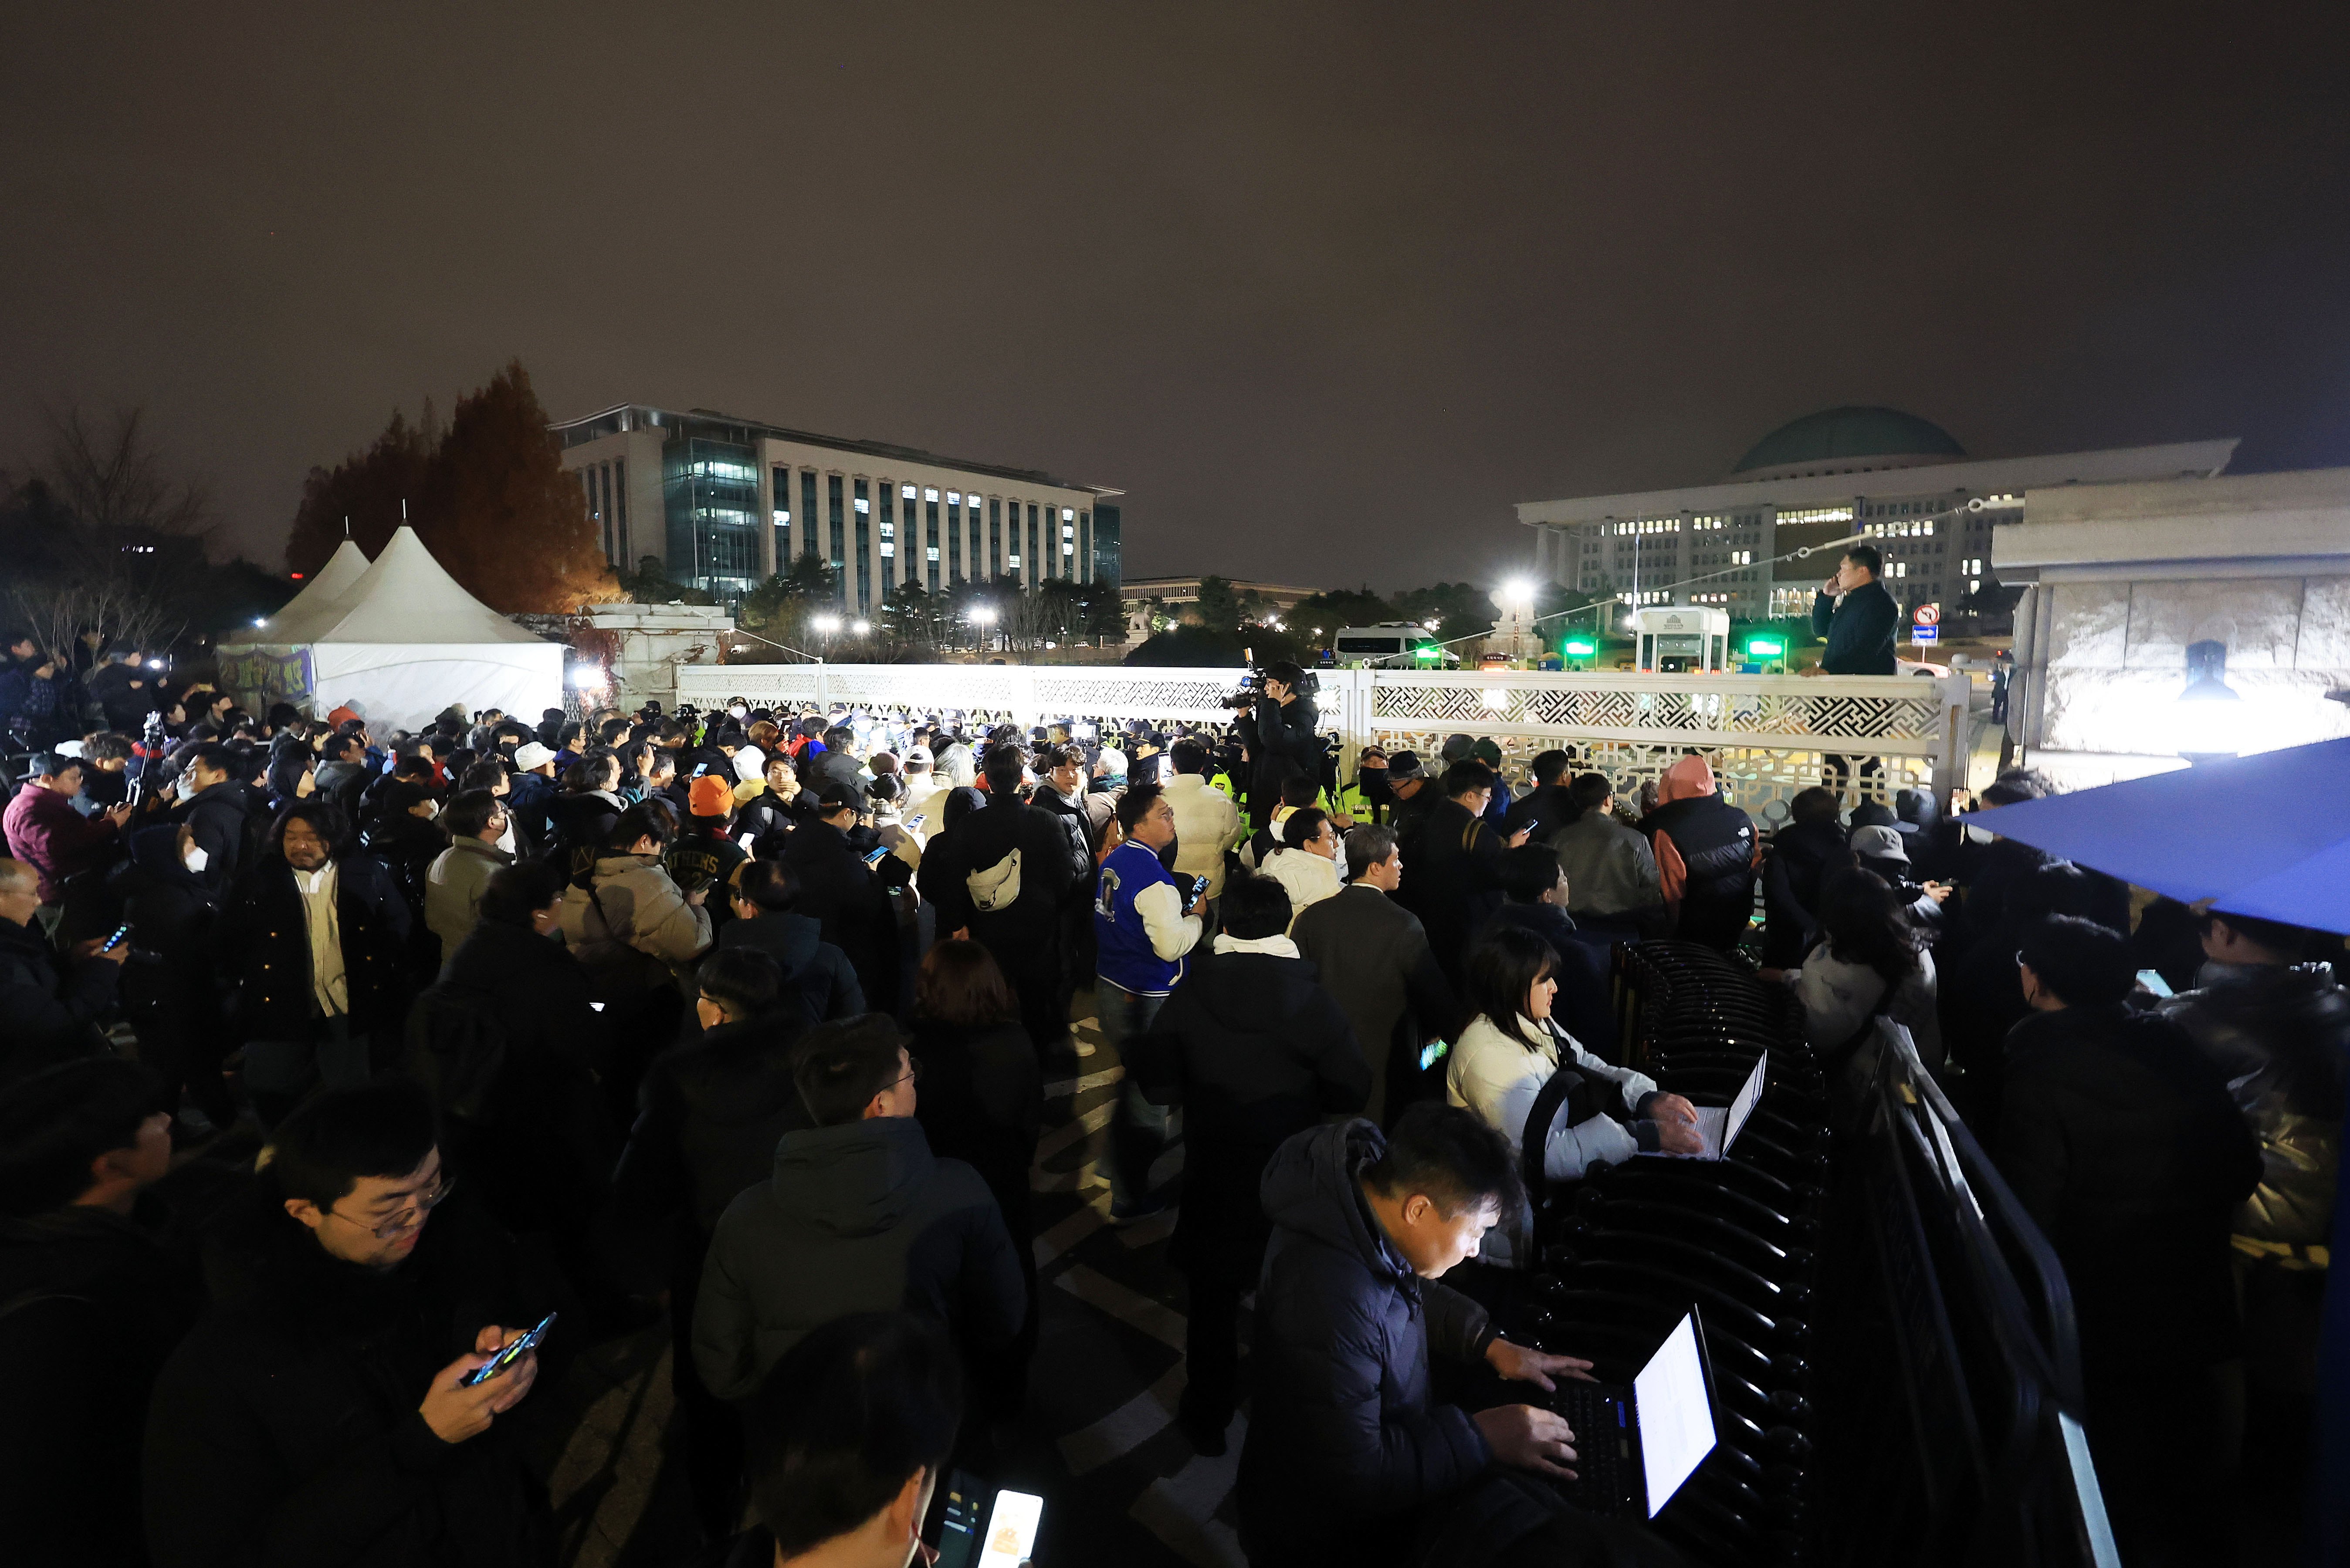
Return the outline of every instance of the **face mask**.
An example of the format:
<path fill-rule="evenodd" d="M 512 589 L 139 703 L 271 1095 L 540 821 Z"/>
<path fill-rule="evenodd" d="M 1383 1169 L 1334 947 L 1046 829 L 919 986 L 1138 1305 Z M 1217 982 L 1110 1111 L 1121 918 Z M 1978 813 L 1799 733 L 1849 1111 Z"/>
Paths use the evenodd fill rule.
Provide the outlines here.
<path fill-rule="evenodd" d="M 185 868 L 192 874 L 201 874 L 209 863 L 208 852 L 201 846 L 192 845 L 183 855 L 182 859 Z"/>
<path fill-rule="evenodd" d="M 1995 841 L 1996 836 L 1988 830 L 1974 825 L 1968 825 L 1965 828 L 1965 835 L 1969 841 L 1980 845 L 1987 845 Z"/>
<path fill-rule="evenodd" d="M 192 775 L 188 774 L 183 774 L 174 782 L 173 790 L 176 798 L 182 802 L 188 801 L 196 793 Z"/>
<path fill-rule="evenodd" d="M 730 707 L 727 711 L 731 717 L 739 720 L 747 717 L 747 708 L 741 705 L 735 705 Z"/>

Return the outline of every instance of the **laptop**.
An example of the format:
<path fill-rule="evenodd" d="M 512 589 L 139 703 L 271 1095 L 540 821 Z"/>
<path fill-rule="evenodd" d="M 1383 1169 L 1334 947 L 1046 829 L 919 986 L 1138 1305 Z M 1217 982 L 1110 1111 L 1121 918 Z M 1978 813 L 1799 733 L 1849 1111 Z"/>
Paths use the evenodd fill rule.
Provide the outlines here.
<path fill-rule="evenodd" d="M 1658 1158 L 1716 1160 L 1724 1158 L 1758 1105 L 1767 1079 L 1768 1050 L 1759 1055 L 1752 1071 L 1729 1106 L 1696 1106 L 1697 1129 L 1704 1145 L 1699 1152 L 1688 1154 L 1653 1151 Z"/>
<path fill-rule="evenodd" d="M 1692 1308 L 1651 1356 L 1629 1386 L 1559 1380 L 1551 1404 L 1574 1429 L 1577 1481 L 1561 1484 L 1564 1493 L 1579 1507 L 1606 1516 L 1638 1519 L 1653 1518 L 1717 1445 L 1708 1364 L 1699 1316 Z"/>

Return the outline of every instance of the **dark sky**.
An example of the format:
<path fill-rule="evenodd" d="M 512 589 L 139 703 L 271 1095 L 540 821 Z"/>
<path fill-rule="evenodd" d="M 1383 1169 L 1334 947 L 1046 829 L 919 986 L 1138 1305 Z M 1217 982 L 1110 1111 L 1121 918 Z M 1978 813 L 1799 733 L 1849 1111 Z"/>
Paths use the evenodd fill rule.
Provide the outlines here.
<path fill-rule="evenodd" d="M 1196 570 L 1380 587 L 1498 570 L 1527 549 L 1512 502 L 1716 479 L 1767 428 L 1832 403 L 1888 402 L 1933 419 L 1986 456 L 2241 434 L 2240 468 L 2350 463 L 2350 6 L 2286 3 L 2222 6 L 1209 4 L 10 5 L 0 17 L 0 454 L 33 445 L 40 401 L 143 402 L 177 456 L 215 488 L 234 545 L 275 563 L 306 470 L 366 442 L 396 404 L 441 403 L 519 355 L 557 418 L 630 400 L 720 410 L 1126 487 L 1129 576 Z"/>

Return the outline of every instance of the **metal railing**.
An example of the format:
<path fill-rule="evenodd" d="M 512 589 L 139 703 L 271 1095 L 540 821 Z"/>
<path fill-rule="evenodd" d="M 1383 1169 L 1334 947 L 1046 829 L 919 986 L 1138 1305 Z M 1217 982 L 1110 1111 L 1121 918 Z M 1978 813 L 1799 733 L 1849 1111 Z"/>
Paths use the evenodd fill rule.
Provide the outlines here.
<path fill-rule="evenodd" d="M 1320 670 L 1316 708 L 1349 775 L 1362 746 L 1409 747 L 1431 756 L 1452 732 L 1493 738 L 1512 775 L 1523 778 L 1534 753 L 1557 746 L 1632 790 L 1693 752 L 1709 758 L 1728 798 L 1775 824 L 1794 792 L 1820 782 L 1837 758 L 1861 796 L 1886 800 L 1901 788 L 1932 789 L 1940 798 L 1964 782 L 1969 683 L 1964 676 L 1834 677 L 1602 672 Z M 798 664 L 687 665 L 678 669 L 677 700 L 708 708 L 739 696 L 753 704 L 961 713 L 969 718 L 1028 725 L 1070 717 L 1114 725 L 1131 720 L 1195 724 L 1229 722 L 1225 701 L 1246 671 L 1107 666 Z"/>

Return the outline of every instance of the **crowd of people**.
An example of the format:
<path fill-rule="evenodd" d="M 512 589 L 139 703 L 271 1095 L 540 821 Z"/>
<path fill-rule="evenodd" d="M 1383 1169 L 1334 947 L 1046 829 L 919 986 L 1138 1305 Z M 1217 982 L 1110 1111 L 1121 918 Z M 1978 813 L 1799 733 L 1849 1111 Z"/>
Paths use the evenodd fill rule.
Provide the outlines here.
<path fill-rule="evenodd" d="M 1212 1457 L 1249 1404 L 1237 1492 L 1241 1539 L 1256 1563 L 1671 1561 L 1658 1542 L 1577 1511 L 1531 1478 L 1572 1474 L 1577 1438 L 1536 1394 L 1589 1367 L 1501 1333 L 1523 1294 L 1523 1170 L 1567 1183 L 1604 1162 L 1699 1147 L 1696 1108 L 1624 1062 L 1608 990 L 1614 946 L 1662 938 L 1748 950 L 1799 1002 L 1810 1044 L 1838 1077 L 1864 1080 L 1879 1017 L 1906 1024 L 2065 1262 L 2078 1310 L 2093 1439 L 2125 1534 L 2208 1522 L 2167 1489 L 2233 1463 L 2251 1423 L 2299 1421 L 2330 1217 L 2350 1012 L 2305 932 L 2167 905 L 1960 820 L 1918 791 L 1884 805 L 1807 788 L 1774 828 L 1730 801 L 1701 755 L 1639 783 L 1461 733 L 1421 753 L 1368 747 L 1343 782 L 1301 670 L 1268 666 L 1229 726 L 987 725 L 956 715 L 766 711 L 446 713 L 421 732 L 378 733 L 360 713 L 250 712 L 92 650 L 84 670 L 22 639 L 0 683 L 0 719 L 21 749 L 0 867 L 0 1380 L 13 1406 L 0 1487 L 11 1561 L 174 1563 L 548 1562 L 552 1534 L 516 1437 L 533 1386 L 600 1336 L 668 1321 L 687 1473 L 711 1562 L 907 1561 L 949 1461 L 983 1471 L 1021 1412 L 1039 1338 L 1031 1182 L 1048 1078 L 1077 1072 L 1082 992 L 1122 1073 L 1106 1151 L 1112 1224 L 1176 1210 L 1171 1257 L 1188 1282 L 1182 1434 Z M 1984 792 L 1994 805 L 2048 787 L 2022 772 Z"/>

